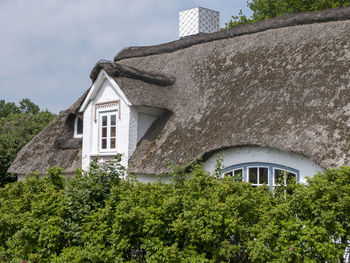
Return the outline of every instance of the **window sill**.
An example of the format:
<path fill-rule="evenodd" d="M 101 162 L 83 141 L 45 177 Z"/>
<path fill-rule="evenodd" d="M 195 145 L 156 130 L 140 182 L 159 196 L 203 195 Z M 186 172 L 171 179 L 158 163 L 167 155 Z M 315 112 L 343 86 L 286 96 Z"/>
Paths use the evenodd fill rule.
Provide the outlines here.
<path fill-rule="evenodd" d="M 114 156 L 118 154 L 118 152 L 116 151 L 111 152 L 113 151 L 109 152 L 95 153 L 91 153 L 90 156 L 92 157 L 107 156 Z"/>

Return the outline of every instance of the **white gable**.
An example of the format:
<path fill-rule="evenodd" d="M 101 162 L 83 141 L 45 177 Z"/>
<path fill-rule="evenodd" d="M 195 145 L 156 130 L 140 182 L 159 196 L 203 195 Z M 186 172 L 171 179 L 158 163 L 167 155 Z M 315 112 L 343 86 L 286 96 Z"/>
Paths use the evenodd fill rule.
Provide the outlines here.
<path fill-rule="evenodd" d="M 114 91 L 128 106 L 132 105 L 130 101 L 127 98 L 117 83 L 103 70 L 101 70 L 96 80 L 93 84 L 87 96 L 82 104 L 80 108 L 80 112 L 83 112 L 86 108 L 88 104 L 92 99 L 93 101 L 98 93 L 101 99 L 102 98 L 107 100 L 109 96 L 112 101 L 113 94 L 111 90 L 115 90 Z M 108 86 L 110 90 L 104 95 L 108 96 L 105 99 L 99 92 L 101 88 L 106 89 Z"/>

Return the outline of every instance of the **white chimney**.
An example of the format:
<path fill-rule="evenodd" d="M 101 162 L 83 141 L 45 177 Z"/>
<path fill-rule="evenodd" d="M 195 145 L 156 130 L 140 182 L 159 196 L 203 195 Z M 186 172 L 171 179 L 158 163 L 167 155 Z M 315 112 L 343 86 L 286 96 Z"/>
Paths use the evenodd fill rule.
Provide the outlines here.
<path fill-rule="evenodd" d="M 201 33 L 211 33 L 216 32 L 220 30 L 220 20 L 219 16 L 220 16 L 219 12 L 212 10 L 200 7 L 195 7 L 195 8 L 184 10 L 179 12 L 179 36 L 180 38 Z"/>

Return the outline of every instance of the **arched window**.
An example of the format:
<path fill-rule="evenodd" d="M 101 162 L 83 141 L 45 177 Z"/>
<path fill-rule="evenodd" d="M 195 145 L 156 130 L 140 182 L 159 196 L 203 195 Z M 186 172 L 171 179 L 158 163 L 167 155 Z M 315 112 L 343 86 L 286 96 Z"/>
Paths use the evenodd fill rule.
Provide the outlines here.
<path fill-rule="evenodd" d="M 299 170 L 281 165 L 277 164 L 269 163 L 256 163 L 245 163 L 231 166 L 227 167 L 222 170 L 222 176 L 232 176 L 235 181 L 243 181 L 251 183 L 253 187 L 254 186 L 267 185 L 271 187 L 280 186 L 282 185 L 287 186 L 288 184 L 300 182 Z"/>
<path fill-rule="evenodd" d="M 82 116 L 76 116 L 74 126 L 74 138 L 82 138 L 83 134 L 83 120 Z"/>

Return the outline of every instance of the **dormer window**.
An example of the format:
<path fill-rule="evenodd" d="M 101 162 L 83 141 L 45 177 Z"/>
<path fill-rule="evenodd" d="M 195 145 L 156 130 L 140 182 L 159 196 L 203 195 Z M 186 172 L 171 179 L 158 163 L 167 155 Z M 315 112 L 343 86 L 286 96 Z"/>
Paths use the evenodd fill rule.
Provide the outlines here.
<path fill-rule="evenodd" d="M 100 115 L 100 151 L 107 151 L 116 150 L 116 141 L 117 125 L 116 120 L 117 122 L 117 113 L 114 111 L 110 112 L 101 112 Z"/>
<path fill-rule="evenodd" d="M 82 116 L 76 116 L 74 126 L 74 138 L 82 138 L 83 134 L 83 120 Z"/>

